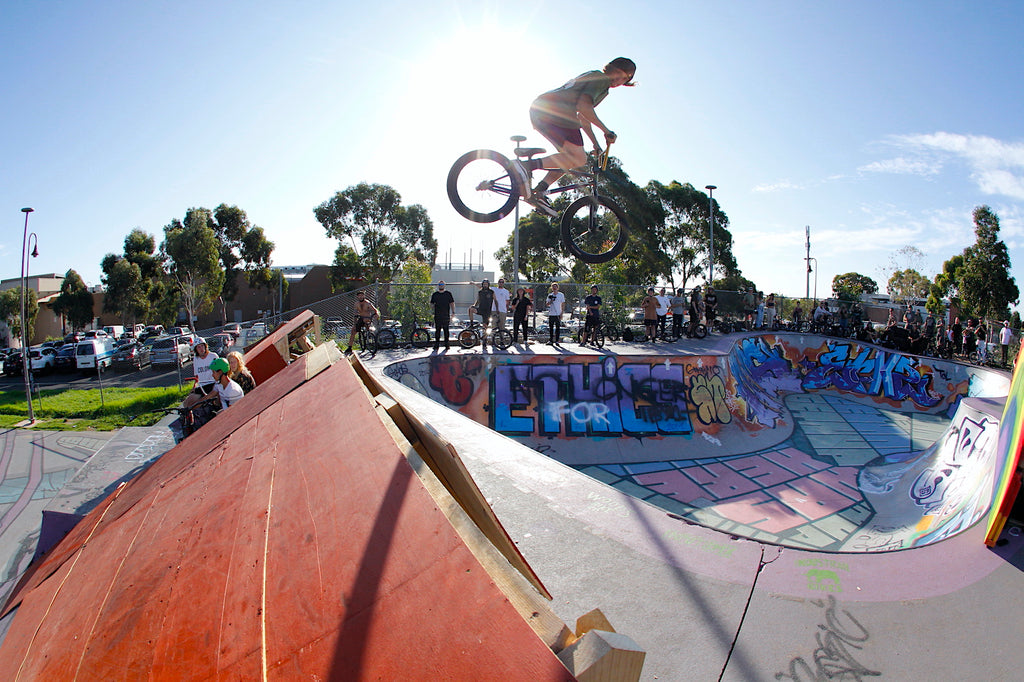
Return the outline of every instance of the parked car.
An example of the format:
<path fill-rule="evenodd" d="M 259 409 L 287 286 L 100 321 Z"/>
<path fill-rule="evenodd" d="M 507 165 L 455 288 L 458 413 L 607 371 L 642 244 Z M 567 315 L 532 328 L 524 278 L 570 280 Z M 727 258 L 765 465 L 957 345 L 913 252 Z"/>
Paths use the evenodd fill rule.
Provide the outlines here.
<path fill-rule="evenodd" d="M 73 332 L 68 334 L 64 338 L 64 344 L 74 344 L 84 339 L 86 335 L 82 332 Z"/>
<path fill-rule="evenodd" d="M 31 372 L 44 373 L 48 373 L 53 371 L 55 367 L 56 350 L 51 347 L 29 348 L 29 363 Z"/>
<path fill-rule="evenodd" d="M 156 340 L 152 347 L 151 364 L 156 365 L 172 364 L 181 367 L 191 360 L 192 354 L 188 339 L 181 336 L 165 336 Z"/>
<path fill-rule="evenodd" d="M 108 333 L 102 329 L 97 330 L 88 330 L 85 332 L 84 339 L 109 338 Z"/>
<path fill-rule="evenodd" d="M 228 333 L 217 333 L 207 338 L 207 342 L 209 350 L 217 355 L 222 356 L 234 349 L 235 337 Z"/>
<path fill-rule="evenodd" d="M 20 376 L 22 373 L 23 361 L 21 349 L 15 349 L 9 350 L 4 360 L 4 364 L 3 371 L 6 376 Z"/>
<path fill-rule="evenodd" d="M 65 372 L 77 369 L 76 358 L 76 344 L 70 342 L 59 349 L 55 357 L 55 371 L 60 372 Z"/>
<path fill-rule="evenodd" d="M 230 323 L 232 324 L 225 325 L 223 329 L 223 333 L 231 334 L 236 340 L 241 334 L 241 328 L 240 324 L 236 323 Z"/>
<path fill-rule="evenodd" d="M 110 367 L 112 363 L 112 357 L 114 350 L 114 343 L 109 337 L 104 336 L 93 338 L 88 338 L 76 344 L 76 365 L 78 370 L 85 371 L 97 370 L 101 372 Z"/>
<path fill-rule="evenodd" d="M 125 331 L 125 327 L 122 325 L 109 325 L 102 328 L 111 338 L 118 339 L 123 335 Z"/>
<path fill-rule="evenodd" d="M 138 342 L 132 342 L 121 346 L 116 350 L 113 356 L 113 367 L 118 370 L 123 370 L 127 371 L 136 370 L 140 370 L 144 367 L 152 364 L 152 347 Z"/>

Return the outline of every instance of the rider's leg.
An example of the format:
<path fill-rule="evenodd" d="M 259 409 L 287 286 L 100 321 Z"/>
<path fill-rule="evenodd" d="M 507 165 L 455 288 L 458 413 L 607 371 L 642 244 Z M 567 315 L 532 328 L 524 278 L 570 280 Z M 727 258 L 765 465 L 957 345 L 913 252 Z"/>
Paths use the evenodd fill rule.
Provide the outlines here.
<path fill-rule="evenodd" d="M 544 169 L 548 171 L 533 191 L 542 194 L 553 185 L 569 170 L 580 167 L 586 164 L 586 153 L 584 147 L 573 142 L 567 141 L 557 146 L 558 153 L 540 159 L 524 162 L 524 166 L 532 170 Z"/>

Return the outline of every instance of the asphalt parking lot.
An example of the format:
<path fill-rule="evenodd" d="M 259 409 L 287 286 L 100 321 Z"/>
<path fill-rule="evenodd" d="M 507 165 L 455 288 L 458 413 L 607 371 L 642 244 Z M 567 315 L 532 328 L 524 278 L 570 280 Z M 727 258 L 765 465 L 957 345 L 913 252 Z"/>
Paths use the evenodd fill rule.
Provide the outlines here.
<path fill-rule="evenodd" d="M 107 368 L 99 377 L 94 371 L 87 374 L 76 371 L 64 372 L 55 372 L 39 375 L 33 375 L 33 390 L 72 389 L 86 389 L 116 387 L 161 387 L 178 385 L 179 381 L 183 386 L 191 383 L 192 365 L 189 363 L 180 369 L 172 365 L 151 366 L 137 371 L 121 371 Z M 24 378 L 21 374 L 13 376 L 0 376 L 0 391 L 24 389 Z"/>

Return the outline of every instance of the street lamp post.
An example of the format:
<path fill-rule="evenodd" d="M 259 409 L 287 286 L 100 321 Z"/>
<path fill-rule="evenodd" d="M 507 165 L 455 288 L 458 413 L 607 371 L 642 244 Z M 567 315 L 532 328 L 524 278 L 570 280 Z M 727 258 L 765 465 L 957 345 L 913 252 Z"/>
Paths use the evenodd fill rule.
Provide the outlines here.
<path fill-rule="evenodd" d="M 517 201 L 515 205 L 514 214 L 514 251 L 513 255 L 514 281 L 514 287 L 518 287 L 520 279 L 520 252 L 519 229 L 519 202 Z M 509 139 L 516 143 L 516 148 L 520 147 L 522 142 L 526 140 L 526 136 L 514 135 Z"/>
<path fill-rule="evenodd" d="M 814 300 L 816 304 L 817 300 L 817 262 L 816 258 L 810 257 L 807 258 L 808 264 L 808 273 L 812 269 L 810 264 L 813 260 L 814 266 L 813 265 L 814 276 Z"/>
<path fill-rule="evenodd" d="M 712 286 L 713 280 L 714 254 L 714 239 L 713 235 L 714 219 L 713 192 L 718 186 L 708 184 L 706 187 L 709 197 L 709 265 L 708 286 Z"/>
<path fill-rule="evenodd" d="M 28 224 L 29 214 L 35 209 L 28 207 L 21 209 L 25 214 L 21 279 L 21 316 L 22 350 L 23 362 L 22 367 L 27 403 L 29 424 L 34 423 L 34 418 L 30 382 L 30 363 L 27 339 L 27 291 L 28 257 L 27 247 L 29 242 Z M 37 247 L 38 241 L 36 234 L 32 232 L 31 236 L 35 241 L 36 246 L 33 248 L 32 257 L 36 257 L 38 253 Z"/>

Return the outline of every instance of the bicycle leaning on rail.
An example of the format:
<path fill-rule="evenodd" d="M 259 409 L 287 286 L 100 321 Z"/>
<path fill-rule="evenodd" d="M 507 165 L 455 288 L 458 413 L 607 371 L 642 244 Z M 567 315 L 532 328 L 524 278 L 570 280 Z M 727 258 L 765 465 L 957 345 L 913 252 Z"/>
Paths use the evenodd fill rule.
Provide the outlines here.
<path fill-rule="evenodd" d="M 598 175 L 607 168 L 608 148 L 601 155 L 594 157 L 591 171 L 575 169 L 568 172 L 577 180 L 572 183 L 549 188 L 546 193 L 550 197 L 569 191 L 578 191 L 584 193 L 567 207 L 560 219 L 562 241 L 571 254 L 587 263 L 604 263 L 619 255 L 625 247 L 628 235 L 628 223 L 623 209 L 611 199 L 598 193 Z M 463 217 L 478 223 L 494 222 L 510 214 L 524 193 L 520 180 L 507 157 L 493 150 L 475 150 L 462 155 L 452 166 L 447 179 L 448 196 L 453 206 Z M 542 148 L 517 148 L 513 151 L 519 159 L 529 159 L 546 151 Z M 514 135 L 513 140 L 519 143 L 527 138 Z"/>

